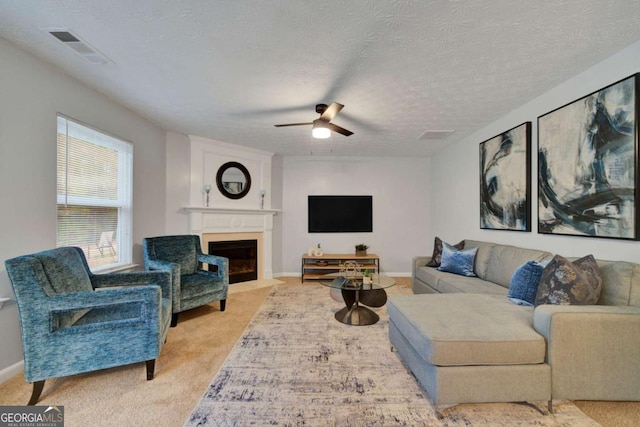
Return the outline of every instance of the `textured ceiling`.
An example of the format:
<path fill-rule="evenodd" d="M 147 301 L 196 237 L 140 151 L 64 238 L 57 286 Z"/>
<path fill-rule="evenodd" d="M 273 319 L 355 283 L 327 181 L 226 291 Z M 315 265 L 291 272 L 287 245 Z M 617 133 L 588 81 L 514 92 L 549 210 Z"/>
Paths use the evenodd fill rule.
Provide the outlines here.
<path fill-rule="evenodd" d="M 468 135 L 528 101 L 640 39 L 640 2 L 627 0 L 478 1 L 342 0 L 219 0 L 114 0 L 0 1 L 0 35 L 53 64 L 166 129 L 252 147 L 286 155 L 331 155 L 425 156 Z M 311 121 L 318 117 L 313 105 L 337 101 L 346 106 L 333 122 L 356 133 L 348 138 L 335 134 L 328 141 L 313 140 L 309 127 L 274 128 L 273 124 Z M 90 64 L 46 32 L 51 29 L 68 29 L 113 61 L 106 65 Z M 418 139 L 427 130 L 456 130 L 445 140 Z"/>

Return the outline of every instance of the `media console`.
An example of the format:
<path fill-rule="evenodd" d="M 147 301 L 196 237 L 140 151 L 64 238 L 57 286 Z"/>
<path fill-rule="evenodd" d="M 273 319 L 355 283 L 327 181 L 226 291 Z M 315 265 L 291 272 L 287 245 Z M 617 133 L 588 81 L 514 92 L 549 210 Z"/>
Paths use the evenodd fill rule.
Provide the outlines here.
<path fill-rule="evenodd" d="M 362 269 L 367 269 L 372 270 L 375 274 L 379 274 L 379 257 L 375 254 L 370 254 L 362 256 L 357 256 L 353 254 L 325 254 L 321 256 L 311 256 L 303 254 L 301 260 L 301 279 L 303 283 L 305 279 L 310 280 L 317 280 L 329 273 L 340 271 L 340 264 L 346 261 L 354 261 L 362 265 Z"/>

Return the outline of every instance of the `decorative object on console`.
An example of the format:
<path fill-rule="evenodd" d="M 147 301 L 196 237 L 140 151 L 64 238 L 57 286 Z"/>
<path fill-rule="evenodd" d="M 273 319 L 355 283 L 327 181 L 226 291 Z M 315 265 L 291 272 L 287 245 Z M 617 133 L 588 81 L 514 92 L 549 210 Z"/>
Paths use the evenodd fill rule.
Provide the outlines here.
<path fill-rule="evenodd" d="M 440 271 L 448 272 L 469 277 L 477 277 L 473 270 L 475 257 L 478 248 L 472 248 L 459 250 L 445 242 L 443 242 L 443 248 L 441 261 L 441 265 L 436 269 Z"/>
<path fill-rule="evenodd" d="M 317 256 L 319 257 L 324 255 L 324 253 L 321 247 L 320 243 L 318 243 L 316 248 L 313 249 L 313 256 Z"/>
<path fill-rule="evenodd" d="M 370 247 L 365 244 L 361 244 L 363 243 L 355 245 L 355 255 L 358 256 L 366 256 L 367 254 L 367 249 Z"/>
<path fill-rule="evenodd" d="M 638 132 L 637 89 L 640 73 L 629 77 L 537 118 L 538 120 L 538 233 L 600 237 L 635 240 L 639 238 L 639 225 L 637 204 L 638 180 L 637 162 L 638 152 Z"/>
<path fill-rule="evenodd" d="M 530 231 L 531 193 L 531 122 L 526 122 L 520 125 L 481 143 L 479 147 L 480 163 L 480 229 L 496 229 L 518 231 Z"/>
<path fill-rule="evenodd" d="M 536 306 L 543 304 L 574 305 L 594 305 L 598 302 L 602 286 L 602 278 L 600 270 L 593 255 L 589 255 L 572 262 L 561 256 L 556 255 L 543 270 L 535 301 Z"/>
<path fill-rule="evenodd" d="M 439 267 L 441 263 L 441 259 L 443 248 L 443 242 L 440 238 L 436 236 L 434 240 L 434 246 L 433 253 L 430 261 L 425 265 L 431 267 Z M 461 251 L 464 247 L 464 241 L 462 241 L 452 246 Z"/>
<path fill-rule="evenodd" d="M 511 280 L 508 293 L 508 299 L 514 303 L 520 305 L 533 306 L 535 302 L 536 296 L 542 273 L 546 264 L 535 262 L 537 261 L 528 261 L 516 269 L 513 274 Z"/>
<path fill-rule="evenodd" d="M 206 194 L 206 207 L 209 207 L 209 203 L 210 199 L 209 198 L 211 189 L 211 185 L 209 184 L 205 184 L 204 186 L 204 190 Z"/>

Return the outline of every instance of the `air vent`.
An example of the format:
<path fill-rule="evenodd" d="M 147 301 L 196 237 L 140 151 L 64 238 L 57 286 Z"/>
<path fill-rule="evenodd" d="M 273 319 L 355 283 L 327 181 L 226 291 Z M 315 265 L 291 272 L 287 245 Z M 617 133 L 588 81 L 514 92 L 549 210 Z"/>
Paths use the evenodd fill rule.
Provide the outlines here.
<path fill-rule="evenodd" d="M 440 140 L 445 139 L 456 131 L 452 130 L 428 130 L 418 137 L 418 139 L 423 140 Z"/>
<path fill-rule="evenodd" d="M 70 48 L 76 53 L 89 62 L 96 64 L 109 64 L 111 61 L 87 43 L 81 40 L 80 38 L 69 31 L 65 30 L 48 30 L 50 34 Z"/>

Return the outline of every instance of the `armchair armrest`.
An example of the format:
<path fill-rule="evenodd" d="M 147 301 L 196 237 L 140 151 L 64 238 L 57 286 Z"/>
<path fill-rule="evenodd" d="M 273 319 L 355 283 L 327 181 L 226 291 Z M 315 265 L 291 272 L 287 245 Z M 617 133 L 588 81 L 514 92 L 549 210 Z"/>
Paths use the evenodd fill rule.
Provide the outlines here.
<path fill-rule="evenodd" d="M 535 308 L 533 318 L 533 325 L 536 331 L 545 337 L 547 344 L 547 359 L 552 371 L 552 399 L 605 400 L 640 400 L 640 378 L 637 374 L 640 370 L 640 307 L 626 306 L 580 306 L 542 305 Z"/>
<path fill-rule="evenodd" d="M 228 258 L 223 257 L 209 254 L 199 253 L 198 256 L 198 262 L 202 263 L 206 263 L 210 265 L 214 265 L 218 266 L 218 275 L 221 279 L 228 275 Z"/>
<path fill-rule="evenodd" d="M 150 322 L 157 325 L 160 309 L 161 291 L 158 285 L 145 285 L 139 286 L 112 288 L 106 288 L 95 291 L 74 292 L 59 294 L 45 298 L 40 303 L 37 310 L 31 310 L 30 317 L 34 319 L 39 317 L 43 320 L 32 323 L 31 328 L 34 333 L 29 335 L 41 340 L 52 339 L 61 339 L 50 335 L 55 332 L 59 338 L 62 328 L 73 325 L 67 321 L 71 314 L 81 312 L 80 316 L 92 310 L 109 310 L 114 313 L 120 309 L 129 314 L 125 317 L 115 317 L 111 320 L 105 315 L 106 320 L 73 327 L 66 331 L 76 333 L 96 329 L 108 330 L 114 327 L 129 324 Z M 135 311 L 131 311 L 132 304 L 140 306 L 136 318 Z"/>
<path fill-rule="evenodd" d="M 414 256 L 412 260 L 412 278 L 415 278 L 417 268 L 421 267 L 426 266 L 429 261 L 430 261 L 432 257 L 430 256 Z"/>
<path fill-rule="evenodd" d="M 154 284 L 160 286 L 163 298 L 170 298 L 172 294 L 171 272 L 164 271 L 131 272 L 123 273 L 97 274 L 91 276 L 92 285 L 95 289 L 109 287 L 122 287 L 146 285 Z M 178 269 L 179 271 L 179 265 L 176 264 Z"/>

